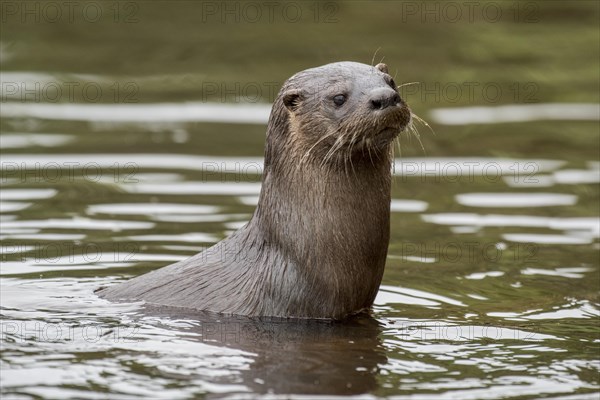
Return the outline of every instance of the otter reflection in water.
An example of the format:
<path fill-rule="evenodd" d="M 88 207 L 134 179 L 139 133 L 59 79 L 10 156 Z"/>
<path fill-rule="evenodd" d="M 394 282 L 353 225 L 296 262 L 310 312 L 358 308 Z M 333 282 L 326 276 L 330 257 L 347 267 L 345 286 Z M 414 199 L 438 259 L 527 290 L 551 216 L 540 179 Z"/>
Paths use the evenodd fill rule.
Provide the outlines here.
<path fill-rule="evenodd" d="M 382 278 L 389 240 L 392 153 L 394 139 L 411 121 L 411 112 L 401 98 L 385 64 L 374 67 L 354 62 L 340 62 L 302 71 L 285 82 L 274 103 L 267 128 L 264 171 L 258 207 L 248 224 L 211 248 L 188 259 L 99 291 L 101 296 L 111 300 L 143 300 L 149 303 L 238 315 L 338 319 L 370 309 Z"/>
<path fill-rule="evenodd" d="M 253 318 L 238 316 L 228 316 L 175 308 L 146 305 L 141 316 L 149 316 L 152 325 L 159 321 L 163 329 L 172 321 L 176 321 L 176 337 L 188 342 L 199 342 L 209 346 L 224 347 L 241 351 L 247 363 L 230 368 L 221 368 L 221 373 L 214 375 L 204 375 L 202 368 L 198 368 L 198 376 L 193 372 L 196 364 L 190 365 L 189 374 L 178 375 L 180 379 L 199 380 L 227 386 L 233 391 L 223 397 L 236 398 L 236 392 L 250 394 L 248 399 L 259 393 L 296 394 L 344 395 L 368 393 L 378 389 L 379 367 L 388 363 L 381 337 L 384 327 L 372 317 L 363 314 L 351 317 L 340 323 L 333 321 L 272 318 Z M 219 397 L 218 394 L 207 394 L 207 398 Z M 241 385 L 245 388 L 238 388 L 229 384 Z M 211 348 L 206 348 L 207 355 L 211 353 Z"/>

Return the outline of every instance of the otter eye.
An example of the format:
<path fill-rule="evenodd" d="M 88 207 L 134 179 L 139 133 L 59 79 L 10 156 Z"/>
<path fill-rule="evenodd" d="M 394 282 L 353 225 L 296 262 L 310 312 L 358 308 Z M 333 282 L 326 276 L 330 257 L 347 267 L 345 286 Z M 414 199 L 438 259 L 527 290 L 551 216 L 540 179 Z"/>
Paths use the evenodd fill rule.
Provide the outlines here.
<path fill-rule="evenodd" d="M 397 89 L 395 81 L 392 79 L 390 79 L 389 84 L 395 91 Z"/>
<path fill-rule="evenodd" d="M 346 96 L 341 94 L 333 97 L 333 102 L 338 106 L 339 106 L 343 105 L 346 101 Z"/>

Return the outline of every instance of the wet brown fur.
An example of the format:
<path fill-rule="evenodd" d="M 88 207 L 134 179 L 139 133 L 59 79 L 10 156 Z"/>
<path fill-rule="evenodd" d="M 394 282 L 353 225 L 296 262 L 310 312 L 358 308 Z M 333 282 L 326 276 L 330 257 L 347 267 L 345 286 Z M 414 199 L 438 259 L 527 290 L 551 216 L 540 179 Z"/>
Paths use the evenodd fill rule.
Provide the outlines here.
<path fill-rule="evenodd" d="M 113 300 L 144 300 L 150 303 L 239 315 L 339 319 L 369 308 L 373 302 L 382 278 L 389 239 L 390 188 L 393 139 L 410 123 L 410 111 L 403 101 L 385 109 L 373 109 L 370 100 L 378 96 L 387 96 L 396 90 L 384 64 L 373 67 L 360 63 L 342 62 L 300 72 L 285 82 L 274 104 L 267 129 L 264 173 L 258 207 L 249 223 L 211 248 L 188 259 L 100 291 L 100 296 Z M 347 94 L 347 103 L 338 107 L 332 103 L 332 97 L 341 93 Z"/>

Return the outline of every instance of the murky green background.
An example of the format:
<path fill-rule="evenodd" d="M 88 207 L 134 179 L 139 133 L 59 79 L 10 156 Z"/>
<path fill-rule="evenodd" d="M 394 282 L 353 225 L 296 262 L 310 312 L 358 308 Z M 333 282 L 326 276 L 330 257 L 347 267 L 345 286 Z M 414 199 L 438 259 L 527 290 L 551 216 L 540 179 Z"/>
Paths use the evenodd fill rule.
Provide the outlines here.
<path fill-rule="evenodd" d="M 268 3 L 169 1 L 72 2 L 2 1 L 0 48 L 2 93 L 0 139 L 2 169 L 0 199 L 2 352 L 0 381 L 3 398 L 286 398 L 290 395 L 345 395 L 421 399 L 563 398 L 598 399 L 600 368 L 598 183 L 600 179 L 598 110 L 599 96 L 599 7 L 596 1 L 498 2 L 316 2 Z M 302 69 L 340 60 L 387 63 L 412 111 L 429 122 L 435 133 L 418 124 L 422 144 L 404 135 L 395 168 L 389 259 L 373 315 L 340 324 L 217 318 L 172 310 L 150 310 L 139 304 L 111 304 L 94 296 L 93 290 L 187 257 L 223 238 L 250 218 L 258 195 L 265 127 L 264 114 L 283 80 Z M 491 117 L 481 123 L 467 123 L 482 110 L 467 110 L 457 126 L 440 116 L 439 108 L 515 106 L 504 123 Z M 533 121 L 513 120 L 519 113 L 529 116 L 536 110 L 522 106 L 568 103 L 586 116 L 565 106 Z M 201 118 L 196 113 L 213 104 L 226 107 Z"/>

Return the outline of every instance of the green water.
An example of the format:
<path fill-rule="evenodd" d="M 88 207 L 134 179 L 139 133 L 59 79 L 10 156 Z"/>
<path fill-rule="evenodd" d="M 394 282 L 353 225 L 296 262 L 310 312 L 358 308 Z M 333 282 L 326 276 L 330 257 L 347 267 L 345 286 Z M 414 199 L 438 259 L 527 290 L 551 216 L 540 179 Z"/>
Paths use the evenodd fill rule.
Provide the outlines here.
<path fill-rule="evenodd" d="M 348 395 L 364 398 L 459 399 L 534 398 L 597 399 L 600 387 L 599 132 L 598 117 L 574 118 L 566 106 L 549 118 L 454 125 L 435 115 L 441 108 L 519 106 L 570 103 L 580 110 L 599 105 L 599 5 L 592 1 L 502 2 L 331 2 L 259 3 L 171 1 L 72 2 L 70 12 L 62 2 L 2 2 L 0 50 L 2 94 L 0 131 L 1 167 L 0 216 L 2 349 L 0 382 L 3 398 L 276 398 Z M 301 69 L 336 61 L 380 62 L 386 61 L 408 104 L 433 127 L 419 126 L 421 142 L 403 135 L 394 175 L 390 248 L 384 279 L 372 315 L 341 324 L 215 318 L 176 310 L 150 310 L 139 304 L 111 304 L 94 296 L 93 290 L 186 258 L 227 236 L 251 217 L 258 196 L 266 124 L 260 119 L 285 79 Z M 241 108 L 210 112 L 200 119 L 203 104 Z M 187 101 L 195 108 L 181 114 Z"/>

